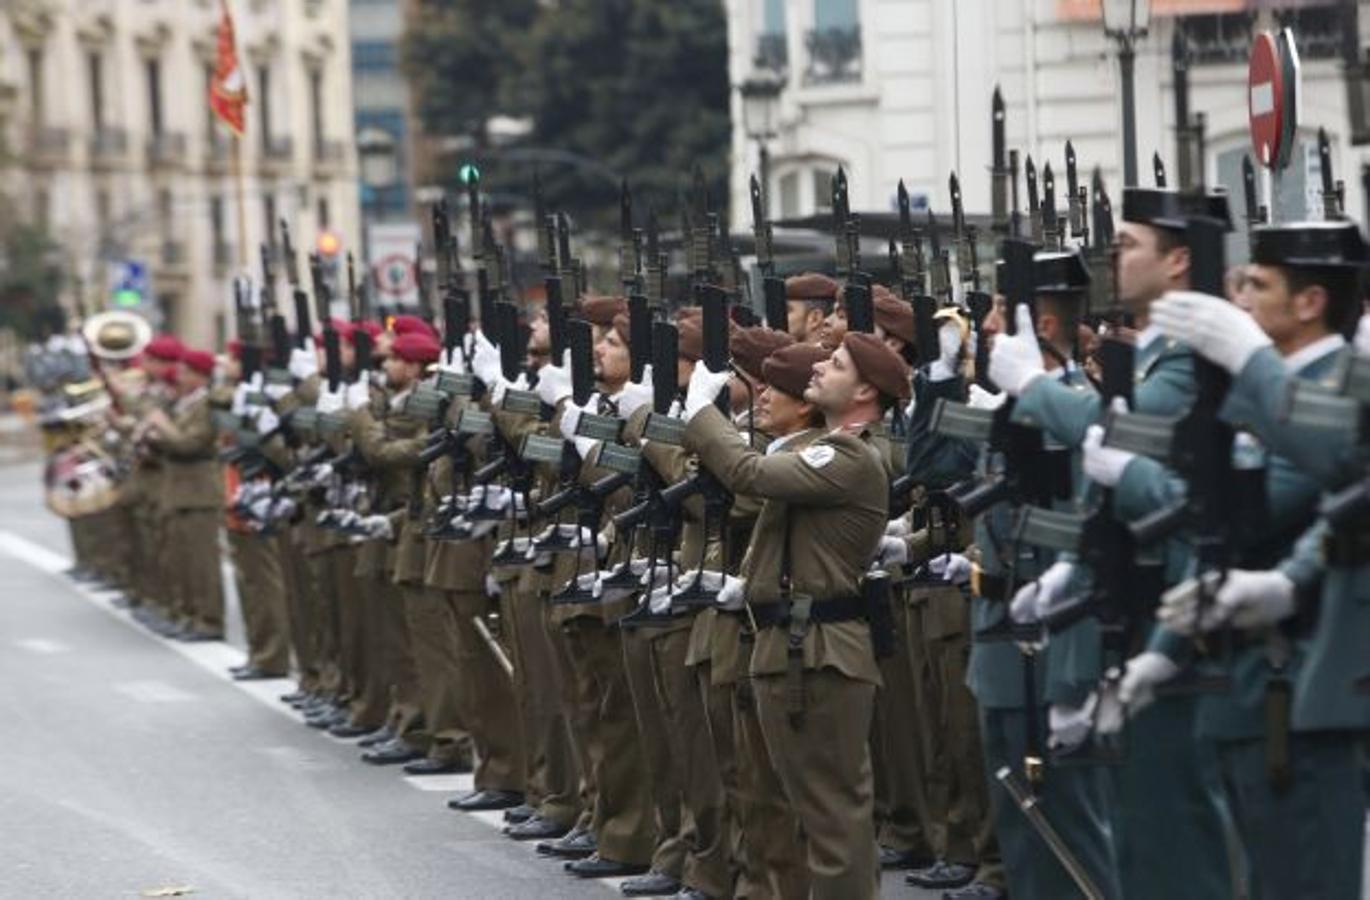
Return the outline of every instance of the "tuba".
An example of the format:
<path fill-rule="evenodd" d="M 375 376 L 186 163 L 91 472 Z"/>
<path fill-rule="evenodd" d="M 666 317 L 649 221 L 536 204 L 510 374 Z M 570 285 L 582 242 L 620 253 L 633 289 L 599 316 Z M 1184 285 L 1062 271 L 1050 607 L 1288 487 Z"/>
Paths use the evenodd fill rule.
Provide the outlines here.
<path fill-rule="evenodd" d="M 89 352 L 97 366 L 99 362 L 120 362 L 129 360 L 139 355 L 153 337 L 151 326 L 142 316 L 122 310 L 111 310 L 90 316 L 83 324 L 81 332 Z"/>

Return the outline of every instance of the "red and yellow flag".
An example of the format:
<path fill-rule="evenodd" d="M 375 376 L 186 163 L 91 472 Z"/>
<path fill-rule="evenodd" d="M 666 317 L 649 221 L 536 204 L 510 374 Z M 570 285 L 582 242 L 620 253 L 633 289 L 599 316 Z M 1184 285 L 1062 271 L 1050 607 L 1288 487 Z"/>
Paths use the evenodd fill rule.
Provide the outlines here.
<path fill-rule="evenodd" d="M 244 76 L 239 64 L 233 20 L 225 0 L 221 0 L 222 14 L 217 37 L 217 49 L 215 71 L 211 82 L 209 101 L 212 111 L 220 121 L 240 136 L 244 132 L 247 94 Z"/>

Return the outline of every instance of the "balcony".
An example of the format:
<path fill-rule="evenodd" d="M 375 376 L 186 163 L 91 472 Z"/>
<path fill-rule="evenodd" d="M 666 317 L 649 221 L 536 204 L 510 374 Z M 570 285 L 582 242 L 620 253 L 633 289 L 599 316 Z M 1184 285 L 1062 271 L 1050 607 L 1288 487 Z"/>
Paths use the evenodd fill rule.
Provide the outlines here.
<path fill-rule="evenodd" d="M 767 70 L 779 73 L 785 72 L 788 67 L 788 56 L 787 35 L 782 32 L 777 33 L 765 33 L 758 35 L 753 63 L 753 67 L 758 70 Z"/>
<path fill-rule="evenodd" d="M 315 142 L 313 163 L 314 177 L 321 179 L 326 179 L 340 176 L 343 172 L 346 160 L 346 147 L 343 141 L 321 139 Z"/>
<path fill-rule="evenodd" d="M 216 241 L 213 246 L 213 264 L 215 275 L 219 277 L 224 277 L 231 273 L 236 264 L 236 253 L 233 245 L 223 241 Z"/>
<path fill-rule="evenodd" d="M 123 128 L 99 127 L 90 140 L 90 151 L 92 167 L 99 170 L 108 170 L 119 168 L 127 161 L 128 147 L 128 134 Z"/>
<path fill-rule="evenodd" d="M 805 34 L 805 43 L 808 55 L 807 67 L 804 73 L 804 82 L 808 85 L 845 84 L 862 81 L 862 45 L 859 25 L 845 28 L 829 28 L 810 31 Z"/>
<path fill-rule="evenodd" d="M 261 160 L 261 166 L 264 174 L 271 175 L 281 175 L 288 174 L 293 164 L 294 158 L 293 140 L 288 136 L 272 136 L 265 138 Z"/>
<path fill-rule="evenodd" d="M 28 155 L 29 164 L 37 168 L 53 169 L 63 167 L 70 162 L 70 134 L 65 128 L 41 127 L 29 134 Z"/>
<path fill-rule="evenodd" d="M 147 147 L 149 167 L 158 170 L 180 169 L 185 162 L 187 145 L 186 136 L 181 133 L 164 132 L 150 136 Z"/>

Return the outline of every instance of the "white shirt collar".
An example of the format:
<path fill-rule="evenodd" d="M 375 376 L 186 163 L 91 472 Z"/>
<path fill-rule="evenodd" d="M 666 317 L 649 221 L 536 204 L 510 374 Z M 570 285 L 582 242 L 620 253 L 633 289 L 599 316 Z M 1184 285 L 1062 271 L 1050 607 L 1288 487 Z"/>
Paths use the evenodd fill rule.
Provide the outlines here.
<path fill-rule="evenodd" d="M 778 451 L 790 442 L 809 431 L 811 429 L 802 429 L 802 430 L 776 438 L 770 441 L 765 450 L 765 455 L 769 456 Z"/>
<path fill-rule="evenodd" d="M 1150 324 L 1136 335 L 1136 348 L 1138 352 L 1144 352 L 1152 344 L 1163 337 L 1162 333 L 1156 325 Z"/>
<path fill-rule="evenodd" d="M 1297 372 L 1333 353 L 1338 351 L 1347 343 L 1340 334 L 1332 333 L 1284 357 L 1284 362 L 1288 371 Z"/>

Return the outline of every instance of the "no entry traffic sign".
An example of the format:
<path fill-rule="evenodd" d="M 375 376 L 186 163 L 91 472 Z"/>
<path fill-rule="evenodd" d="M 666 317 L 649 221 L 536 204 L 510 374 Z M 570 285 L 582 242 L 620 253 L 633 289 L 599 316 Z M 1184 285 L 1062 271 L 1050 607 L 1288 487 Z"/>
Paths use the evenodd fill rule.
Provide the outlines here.
<path fill-rule="evenodd" d="M 1250 55 L 1248 74 L 1248 104 L 1249 124 L 1254 154 L 1260 164 L 1273 170 L 1280 170 L 1288 165 L 1294 145 L 1298 121 L 1300 93 L 1300 63 L 1292 30 L 1285 29 L 1277 36 L 1269 31 L 1256 34 Z"/>

